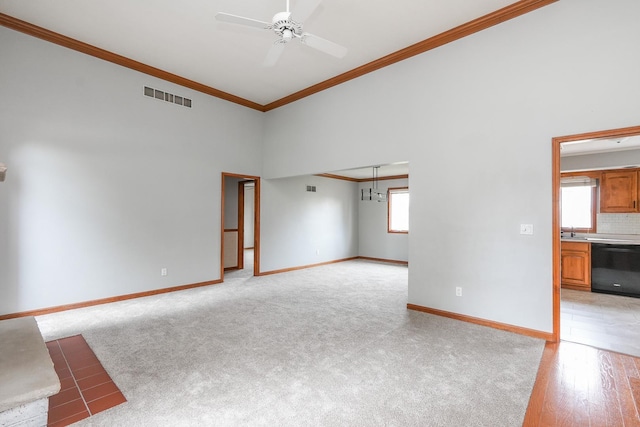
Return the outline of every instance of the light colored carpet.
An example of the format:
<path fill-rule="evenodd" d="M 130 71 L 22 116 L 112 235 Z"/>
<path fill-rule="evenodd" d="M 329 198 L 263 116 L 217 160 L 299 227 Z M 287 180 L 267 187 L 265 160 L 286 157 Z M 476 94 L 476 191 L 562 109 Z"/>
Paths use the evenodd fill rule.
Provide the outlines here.
<path fill-rule="evenodd" d="M 276 275 L 250 278 L 228 276 L 224 284 L 47 315 L 37 319 L 46 341 L 81 333 L 129 401 L 83 421 L 79 425 L 190 426 L 194 425 L 337 426 L 521 426 L 544 346 L 544 341 L 436 316 L 407 310 L 407 267 L 360 261 L 352 261 Z"/>

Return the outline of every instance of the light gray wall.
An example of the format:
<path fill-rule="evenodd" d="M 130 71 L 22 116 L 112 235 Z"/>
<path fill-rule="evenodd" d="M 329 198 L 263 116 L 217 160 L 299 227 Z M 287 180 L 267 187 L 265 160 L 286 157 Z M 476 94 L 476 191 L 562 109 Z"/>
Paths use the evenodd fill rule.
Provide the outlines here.
<path fill-rule="evenodd" d="M 255 202 L 255 186 L 245 186 L 244 199 L 244 248 L 254 248 L 254 224 Z"/>
<path fill-rule="evenodd" d="M 334 170 L 411 159 L 411 181 L 409 303 L 421 305 L 547 332 L 552 331 L 552 240 L 551 151 L 552 137 L 636 125 L 640 108 L 640 55 L 635 54 L 640 36 L 640 2 L 624 0 L 563 0 L 526 15 L 267 113 L 264 152 L 264 175 L 271 178 Z M 519 235 L 520 223 L 534 224 L 534 236 Z M 455 286 L 463 287 L 463 297 L 455 297 Z"/>
<path fill-rule="evenodd" d="M 224 229 L 238 229 L 238 186 L 241 178 L 237 178 L 228 176 L 225 179 L 225 193 L 224 216 Z"/>
<path fill-rule="evenodd" d="M 631 166 L 635 167 L 640 166 L 640 150 L 630 150 L 571 156 L 561 157 L 561 171 L 578 171 L 602 169 L 613 169 Z"/>
<path fill-rule="evenodd" d="M 261 189 L 261 271 L 264 272 L 325 262 L 358 256 L 358 198 L 357 185 L 351 182 L 315 176 L 303 176 L 282 179 L 262 180 Z M 316 193 L 306 191 L 306 185 L 316 185 Z"/>
<path fill-rule="evenodd" d="M 544 331 L 551 331 L 551 137 L 635 125 L 640 104 L 639 56 L 634 54 L 640 35 L 640 2 L 620 0 L 563 0 L 534 12 L 273 111 L 266 116 L 0 27 L 0 90 L 0 159 L 10 167 L 7 182 L 0 184 L 0 313 L 27 310 L 219 278 L 220 171 L 260 175 L 260 141 L 264 134 L 264 177 L 281 178 L 412 159 L 409 302 Z M 358 254 L 354 207 L 321 204 L 335 218 L 327 232 L 317 231 L 324 218 L 319 216 L 299 221 L 310 204 L 289 195 L 290 179 L 264 179 L 263 205 L 263 270 L 285 268 Z M 141 96 L 145 84 L 193 98 L 195 107 L 191 110 Z M 519 236 L 519 223 L 534 223 L 534 236 Z M 455 297 L 454 286 L 464 287 L 464 297 Z M 160 277 L 159 268 L 168 267 L 170 276 Z"/>
<path fill-rule="evenodd" d="M 374 201 L 362 201 L 358 203 L 359 217 L 358 225 L 359 229 L 359 256 L 378 258 L 389 260 L 402 261 L 408 261 L 408 234 L 394 233 L 388 233 L 387 228 L 388 222 L 387 218 L 388 214 L 388 207 L 387 203 L 381 203 Z M 397 180 L 384 180 L 378 181 L 378 187 L 381 191 L 386 192 L 388 188 L 401 187 L 408 187 L 408 179 L 401 179 Z M 371 188 L 372 182 L 363 182 L 358 185 L 358 189 Z"/>
<path fill-rule="evenodd" d="M 0 314 L 4 314 L 218 279 L 220 262 L 221 171 L 261 175 L 261 142 L 264 118 L 262 114 L 0 27 L 0 158 L 10 169 L 5 183 L 0 184 Z M 193 99 L 191 109 L 142 96 L 144 84 Z M 162 267 L 169 269 L 166 278 L 159 275 Z"/>

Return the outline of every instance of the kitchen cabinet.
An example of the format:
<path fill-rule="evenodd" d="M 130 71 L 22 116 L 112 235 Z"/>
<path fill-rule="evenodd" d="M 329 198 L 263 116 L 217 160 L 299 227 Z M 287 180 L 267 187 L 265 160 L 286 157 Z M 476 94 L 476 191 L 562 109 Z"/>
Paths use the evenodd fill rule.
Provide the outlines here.
<path fill-rule="evenodd" d="M 561 287 L 577 290 L 591 291 L 591 244 L 587 242 L 571 242 L 563 241 L 561 244 Z"/>
<path fill-rule="evenodd" d="M 629 171 L 618 170 L 616 171 L 606 171 L 601 174 L 600 193 L 600 212 L 605 213 L 621 213 L 640 212 L 640 207 L 638 201 L 638 170 Z"/>

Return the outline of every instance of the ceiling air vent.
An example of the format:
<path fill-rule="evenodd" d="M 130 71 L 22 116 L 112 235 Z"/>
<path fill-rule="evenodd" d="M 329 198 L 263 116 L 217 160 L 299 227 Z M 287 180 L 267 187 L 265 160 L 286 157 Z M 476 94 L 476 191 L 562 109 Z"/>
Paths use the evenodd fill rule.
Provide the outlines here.
<path fill-rule="evenodd" d="M 144 86 L 144 95 L 150 97 L 154 98 L 168 102 L 180 105 L 190 108 L 192 107 L 192 100 L 181 96 L 172 94 L 167 92 L 156 89 L 150 87 Z"/>

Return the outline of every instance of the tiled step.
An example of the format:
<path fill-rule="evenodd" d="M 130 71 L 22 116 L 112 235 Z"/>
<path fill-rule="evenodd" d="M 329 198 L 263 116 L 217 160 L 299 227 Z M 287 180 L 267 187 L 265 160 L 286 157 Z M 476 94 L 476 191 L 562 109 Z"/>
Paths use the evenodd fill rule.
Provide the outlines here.
<path fill-rule="evenodd" d="M 127 401 L 81 335 L 51 341 L 46 343 L 61 383 L 61 392 L 49 398 L 49 411 L 48 426 L 63 427 Z"/>

